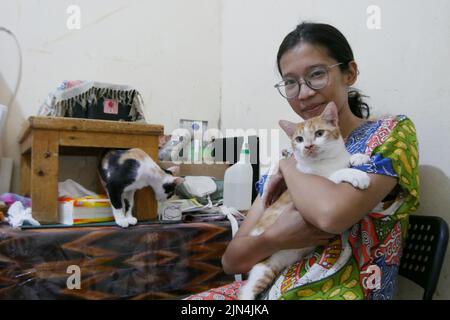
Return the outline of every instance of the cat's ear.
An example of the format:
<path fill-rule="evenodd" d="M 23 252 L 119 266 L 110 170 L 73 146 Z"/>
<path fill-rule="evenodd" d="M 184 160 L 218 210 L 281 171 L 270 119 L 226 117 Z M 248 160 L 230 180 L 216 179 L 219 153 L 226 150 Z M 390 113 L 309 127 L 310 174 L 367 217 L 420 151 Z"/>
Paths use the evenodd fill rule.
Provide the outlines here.
<path fill-rule="evenodd" d="M 168 174 L 175 176 L 179 176 L 180 170 L 180 166 L 173 166 L 166 169 L 163 169 L 163 171 L 164 171 Z"/>
<path fill-rule="evenodd" d="M 184 178 L 180 177 L 175 177 L 174 181 L 175 185 L 177 185 L 182 184 L 185 180 Z"/>
<path fill-rule="evenodd" d="M 336 127 L 338 126 L 338 112 L 336 104 L 333 102 L 329 102 L 331 103 L 328 103 L 325 109 L 321 115 L 320 117 L 325 121 L 330 124 Z"/>
<path fill-rule="evenodd" d="M 293 136 L 297 128 L 297 124 L 294 123 L 286 120 L 280 120 L 279 123 L 280 126 L 290 138 Z"/>

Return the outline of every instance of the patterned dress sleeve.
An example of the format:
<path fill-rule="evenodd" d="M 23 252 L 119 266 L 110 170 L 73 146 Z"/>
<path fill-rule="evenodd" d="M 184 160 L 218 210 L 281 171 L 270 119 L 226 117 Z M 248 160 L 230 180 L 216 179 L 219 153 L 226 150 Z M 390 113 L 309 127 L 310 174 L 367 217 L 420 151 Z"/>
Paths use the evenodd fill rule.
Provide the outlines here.
<path fill-rule="evenodd" d="M 268 178 L 268 174 L 266 173 L 265 175 L 264 173 L 256 183 L 255 185 L 259 196 L 262 196 L 264 189 L 264 187 L 266 183 Z"/>
<path fill-rule="evenodd" d="M 398 178 L 398 184 L 394 191 L 377 206 L 370 215 L 374 218 L 390 216 L 395 220 L 401 220 L 407 218 L 408 214 L 416 210 L 419 204 L 419 161 L 418 146 L 414 124 L 410 119 L 404 116 L 398 116 L 394 118 L 381 120 L 381 124 L 376 131 L 367 141 L 366 146 L 365 153 L 371 156 L 371 163 L 362 166 L 354 167 L 368 173 L 381 174 Z M 406 232 L 407 223 L 402 224 L 402 231 Z"/>

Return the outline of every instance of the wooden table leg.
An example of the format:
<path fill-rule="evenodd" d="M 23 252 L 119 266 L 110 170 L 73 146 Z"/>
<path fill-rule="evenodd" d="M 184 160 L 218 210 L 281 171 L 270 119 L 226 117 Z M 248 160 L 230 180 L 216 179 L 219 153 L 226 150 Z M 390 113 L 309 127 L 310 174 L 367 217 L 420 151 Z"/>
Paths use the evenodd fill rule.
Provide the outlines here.
<path fill-rule="evenodd" d="M 32 213 L 34 218 L 42 224 L 49 223 L 58 223 L 58 203 L 57 199 L 58 195 L 59 150 L 58 139 L 59 136 L 57 131 L 43 130 L 35 130 L 33 133 L 32 144 L 31 167 L 31 183 Z"/>
<path fill-rule="evenodd" d="M 27 152 L 22 154 L 21 153 L 20 174 L 20 181 L 21 179 L 20 191 L 23 196 L 30 197 L 30 192 L 31 166 L 31 152 Z"/>

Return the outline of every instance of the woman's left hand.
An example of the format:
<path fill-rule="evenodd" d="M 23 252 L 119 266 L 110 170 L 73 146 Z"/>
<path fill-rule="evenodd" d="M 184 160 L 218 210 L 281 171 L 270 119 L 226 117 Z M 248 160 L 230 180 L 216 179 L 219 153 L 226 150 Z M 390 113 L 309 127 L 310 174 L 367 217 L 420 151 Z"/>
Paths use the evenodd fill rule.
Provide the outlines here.
<path fill-rule="evenodd" d="M 277 172 L 270 176 L 268 181 L 265 187 L 262 199 L 264 207 L 267 208 L 275 202 L 281 195 L 283 193 L 287 190 L 287 188 L 281 169 L 283 165 L 283 168 L 290 166 L 296 166 L 297 162 L 293 156 L 289 157 L 289 158 L 280 160 Z"/>
<path fill-rule="evenodd" d="M 284 169 L 288 168 L 289 167 L 293 167 L 295 168 L 297 164 L 297 162 L 294 157 L 295 156 L 291 156 L 288 158 L 281 159 L 279 163 L 280 173 L 283 174 Z"/>
<path fill-rule="evenodd" d="M 271 205 L 280 197 L 283 192 L 287 190 L 287 187 L 283 177 L 280 172 L 278 172 L 268 178 L 269 179 L 265 185 L 263 194 L 261 198 L 263 202 L 264 208 L 268 208 Z"/>

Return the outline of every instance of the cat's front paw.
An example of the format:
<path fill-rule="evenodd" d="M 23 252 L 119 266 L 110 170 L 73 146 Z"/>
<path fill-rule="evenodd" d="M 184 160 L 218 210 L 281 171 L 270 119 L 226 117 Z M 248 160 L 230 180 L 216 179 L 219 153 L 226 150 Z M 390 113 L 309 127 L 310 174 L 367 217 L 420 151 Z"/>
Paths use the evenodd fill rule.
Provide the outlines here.
<path fill-rule="evenodd" d="M 350 162 L 351 166 L 360 166 L 369 163 L 371 159 L 368 155 L 360 153 L 355 153 L 357 154 L 353 154 L 350 158 Z"/>
<path fill-rule="evenodd" d="M 136 225 L 138 221 L 135 217 L 127 217 L 127 222 L 128 220 L 129 225 Z"/>
<path fill-rule="evenodd" d="M 347 182 L 349 182 L 356 188 L 363 190 L 367 189 L 369 186 L 370 182 L 370 178 L 367 173 L 360 171 L 362 173 L 354 176 L 355 177 L 350 178 L 350 181 Z"/>
<path fill-rule="evenodd" d="M 347 175 L 343 181 L 347 182 L 351 184 L 356 188 L 363 190 L 368 188 L 370 183 L 370 178 L 367 173 L 359 170 L 354 169 L 351 174 Z"/>
<path fill-rule="evenodd" d="M 128 219 L 124 217 L 124 218 L 115 219 L 116 224 L 123 228 L 127 228 L 129 225 Z"/>
<path fill-rule="evenodd" d="M 332 181 L 336 183 L 347 182 L 351 184 L 356 188 L 363 190 L 368 188 L 370 184 L 370 177 L 366 172 L 355 169 L 347 168 L 346 169 L 342 169 L 332 174 L 329 178 Z"/>

